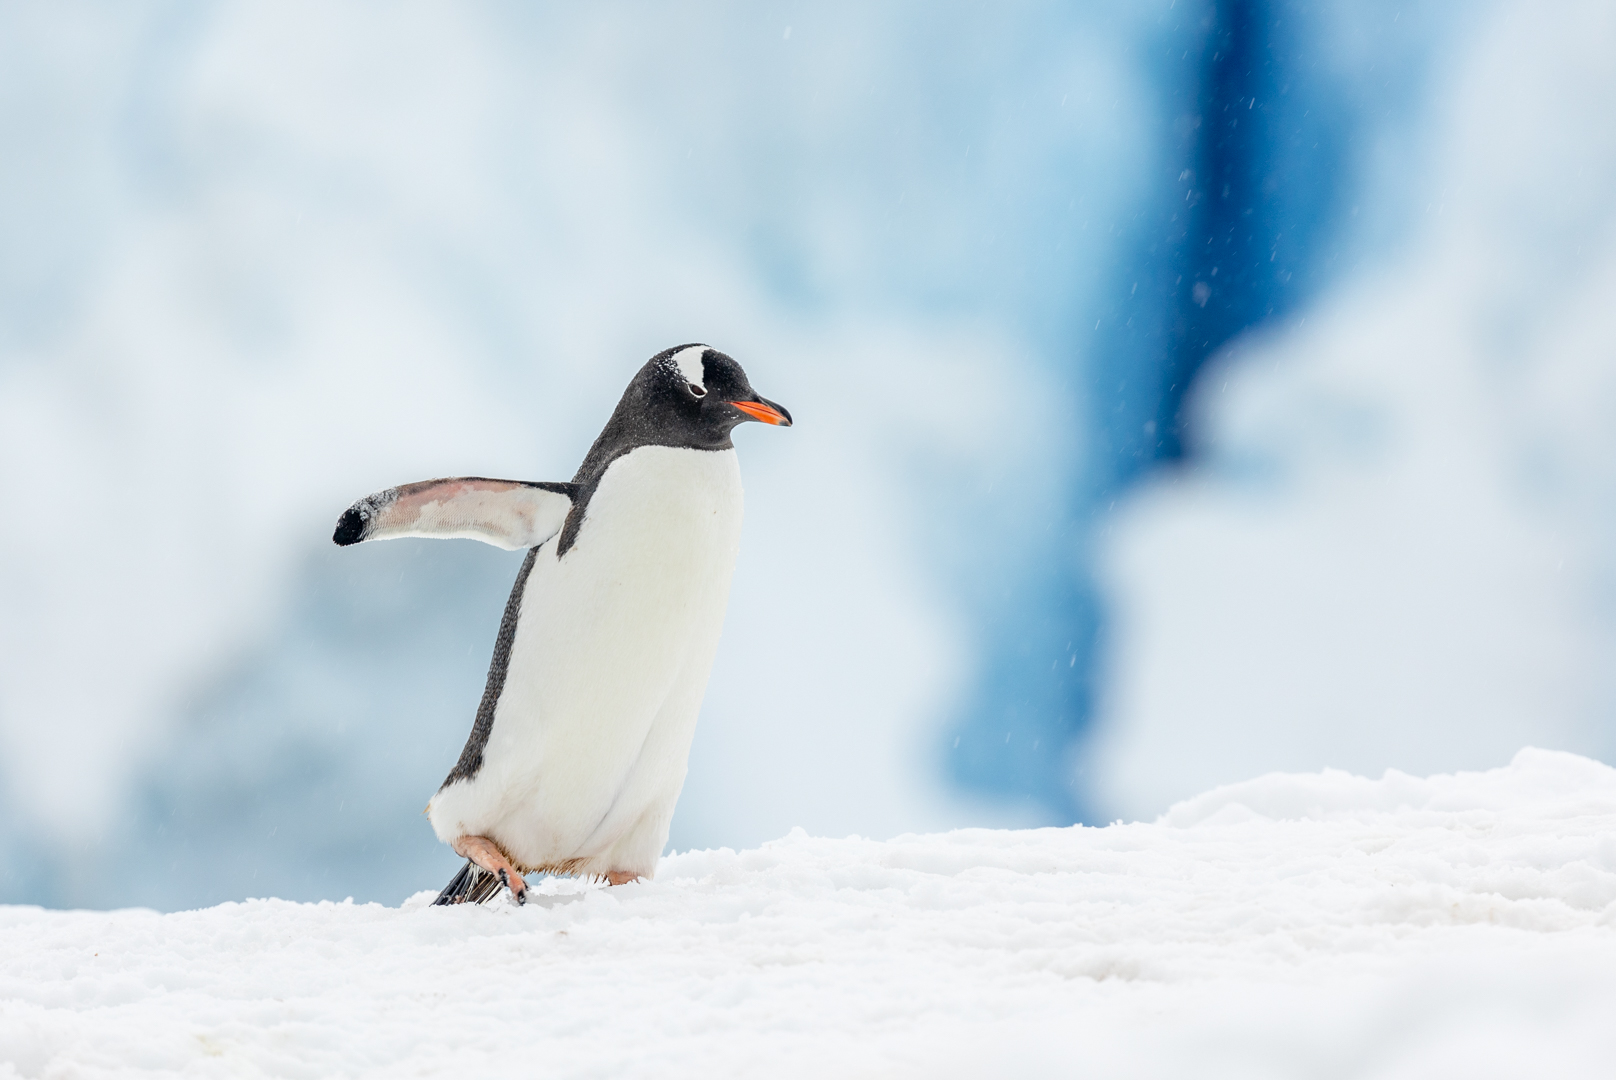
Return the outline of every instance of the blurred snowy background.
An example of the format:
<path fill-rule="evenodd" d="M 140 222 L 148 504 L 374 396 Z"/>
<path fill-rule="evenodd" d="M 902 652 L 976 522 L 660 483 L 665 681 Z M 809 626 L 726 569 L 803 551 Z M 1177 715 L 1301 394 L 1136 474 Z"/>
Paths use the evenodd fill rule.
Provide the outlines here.
<path fill-rule="evenodd" d="M 665 345 L 700 339 L 732 352 L 799 426 L 740 433 L 749 512 L 733 603 L 672 838 L 673 847 L 751 845 L 799 825 L 828 836 L 1148 817 L 1205 788 L 1273 769 L 1448 770 L 1502 765 L 1524 743 L 1616 759 L 1616 7 L 1604 1 L 1544 5 L 1380 0 L 1032 0 L 1006 4 L 0 3 L 0 902 L 175 908 L 252 895 L 396 901 L 446 880 L 456 863 L 418 814 L 464 742 L 518 555 L 464 542 L 332 547 L 331 523 L 355 497 L 398 482 L 454 473 L 568 479 L 636 366 Z"/>

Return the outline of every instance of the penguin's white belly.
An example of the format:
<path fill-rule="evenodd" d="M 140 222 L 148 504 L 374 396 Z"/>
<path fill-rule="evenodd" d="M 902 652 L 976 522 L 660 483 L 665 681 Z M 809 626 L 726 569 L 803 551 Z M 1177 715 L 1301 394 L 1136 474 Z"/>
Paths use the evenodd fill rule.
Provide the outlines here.
<path fill-rule="evenodd" d="M 434 830 L 447 843 L 466 835 L 489 836 L 525 869 L 598 874 L 615 871 L 648 876 L 655 870 L 685 775 L 696 719 L 716 650 L 738 549 L 743 503 L 736 453 L 646 446 L 617 458 L 600 479 L 572 549 L 557 559 L 558 536 L 541 546 L 526 583 L 505 679 L 478 774 L 441 789 L 428 807 Z"/>

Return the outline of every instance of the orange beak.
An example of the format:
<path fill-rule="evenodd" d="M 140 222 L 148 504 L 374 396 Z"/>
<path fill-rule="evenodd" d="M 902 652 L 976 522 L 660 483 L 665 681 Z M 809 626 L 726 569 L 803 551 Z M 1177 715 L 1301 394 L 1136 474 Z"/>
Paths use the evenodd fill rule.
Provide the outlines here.
<path fill-rule="evenodd" d="M 788 413 L 770 403 L 762 401 L 733 401 L 729 403 L 753 419 L 773 425 L 792 426 L 792 421 Z"/>

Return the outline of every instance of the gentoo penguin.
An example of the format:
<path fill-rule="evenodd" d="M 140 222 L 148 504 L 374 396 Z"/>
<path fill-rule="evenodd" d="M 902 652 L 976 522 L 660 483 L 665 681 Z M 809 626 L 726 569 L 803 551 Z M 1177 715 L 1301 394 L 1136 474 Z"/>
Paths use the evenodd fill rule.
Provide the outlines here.
<path fill-rule="evenodd" d="M 426 808 L 436 835 L 469 861 L 438 897 L 439 904 L 487 900 L 505 884 L 519 903 L 525 902 L 524 873 L 547 872 L 604 878 L 614 885 L 653 875 L 684 779 L 696 719 L 717 647 L 738 548 L 743 498 L 732 430 L 747 419 L 790 427 L 788 411 L 755 393 L 739 363 L 715 349 L 694 343 L 661 351 L 639 370 L 569 484 L 464 477 L 407 484 L 363 498 L 340 516 L 333 539 L 339 545 L 403 537 L 472 538 L 510 550 L 528 548 L 501 621 L 484 692 L 464 751 Z"/>

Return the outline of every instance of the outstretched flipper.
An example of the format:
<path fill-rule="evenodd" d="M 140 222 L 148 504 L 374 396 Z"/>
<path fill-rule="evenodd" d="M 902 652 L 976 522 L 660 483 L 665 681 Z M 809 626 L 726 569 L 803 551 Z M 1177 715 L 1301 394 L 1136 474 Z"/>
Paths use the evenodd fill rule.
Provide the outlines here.
<path fill-rule="evenodd" d="M 531 548 L 545 542 L 561 530 L 572 508 L 576 485 L 565 483 L 516 481 L 474 477 L 461 477 L 424 481 L 393 488 L 363 498 L 342 514 L 332 538 L 338 546 L 347 546 L 365 541 L 407 537 L 475 539 L 508 550 Z"/>

